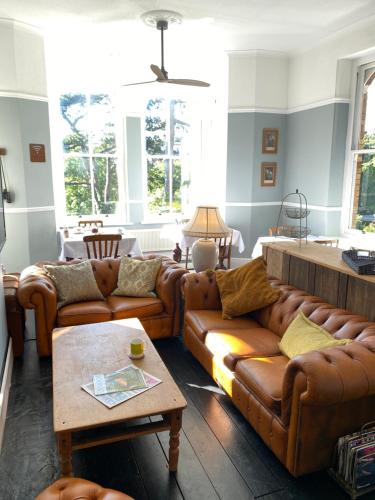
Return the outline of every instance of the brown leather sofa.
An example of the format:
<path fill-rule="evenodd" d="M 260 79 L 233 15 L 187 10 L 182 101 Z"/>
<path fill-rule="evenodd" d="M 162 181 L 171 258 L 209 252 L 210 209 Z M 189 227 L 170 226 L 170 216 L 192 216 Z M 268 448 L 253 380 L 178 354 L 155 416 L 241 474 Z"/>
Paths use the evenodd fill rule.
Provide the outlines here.
<path fill-rule="evenodd" d="M 229 320 L 222 320 L 220 297 L 214 273 L 203 273 L 187 274 L 181 279 L 185 303 L 184 340 L 187 347 L 211 375 L 226 391 L 231 397 L 233 402 L 269 447 L 292 474 L 298 476 L 329 467 L 338 437 L 359 429 L 365 423 L 375 419 L 375 324 L 362 317 L 325 303 L 319 298 L 274 279 L 270 279 L 271 285 L 281 289 L 282 293 L 277 302 L 254 313 Z M 311 321 L 321 326 L 336 338 L 350 338 L 354 341 L 348 345 L 309 352 L 289 360 L 279 350 L 278 343 L 300 308 Z"/>
<path fill-rule="evenodd" d="M 63 478 L 56 481 L 37 496 L 36 500 L 99 500 L 134 500 L 132 497 L 113 489 L 104 488 L 93 482 L 78 478 Z"/>
<path fill-rule="evenodd" d="M 51 336 L 54 328 L 59 327 L 107 321 L 135 317 L 139 318 L 145 330 L 151 338 L 165 337 L 179 334 L 181 318 L 180 307 L 180 277 L 188 271 L 180 268 L 176 262 L 167 258 L 163 258 L 161 267 L 156 280 L 156 298 L 146 298 L 111 296 L 111 294 L 116 287 L 120 263 L 120 258 L 106 258 L 101 260 L 91 259 L 91 264 L 98 286 L 106 300 L 75 303 L 67 305 L 57 311 L 57 293 L 52 279 L 48 277 L 42 266 L 48 262 L 41 262 L 24 270 L 21 275 L 18 291 L 18 300 L 24 308 L 35 310 L 35 321 L 38 352 L 40 356 L 51 356 Z M 73 260 L 68 262 L 60 261 L 52 263 L 59 265 L 70 265 L 81 261 Z"/>

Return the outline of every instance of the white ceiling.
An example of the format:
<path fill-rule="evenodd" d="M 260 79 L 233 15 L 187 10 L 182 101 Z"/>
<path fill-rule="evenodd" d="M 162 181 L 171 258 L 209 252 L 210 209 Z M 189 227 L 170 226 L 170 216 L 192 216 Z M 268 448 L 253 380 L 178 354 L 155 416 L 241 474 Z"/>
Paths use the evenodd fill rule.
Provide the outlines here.
<path fill-rule="evenodd" d="M 192 33 L 199 25 L 201 30 L 208 26 L 210 32 L 215 31 L 220 37 L 227 50 L 261 49 L 288 52 L 319 43 L 322 39 L 357 22 L 375 14 L 375 0 L 190 0 L 186 1 L 178 0 L 100 0 L 2 0 L 0 6 L 0 17 L 13 19 L 44 28 L 63 26 L 70 28 L 78 27 L 82 24 L 119 24 L 129 28 L 132 24 L 139 25 L 140 15 L 146 11 L 156 9 L 166 9 L 178 11 L 183 15 L 185 27 L 192 26 Z"/>

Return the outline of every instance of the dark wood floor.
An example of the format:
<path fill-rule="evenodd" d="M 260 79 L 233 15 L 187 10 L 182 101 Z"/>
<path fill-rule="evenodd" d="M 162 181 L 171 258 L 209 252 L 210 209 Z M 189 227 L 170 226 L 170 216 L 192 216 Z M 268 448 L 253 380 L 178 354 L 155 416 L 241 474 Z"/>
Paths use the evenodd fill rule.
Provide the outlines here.
<path fill-rule="evenodd" d="M 198 500 L 223 499 L 234 500 L 260 498 L 264 500 L 274 500 L 347 499 L 339 488 L 324 472 L 296 479 L 292 478 L 259 438 L 242 416 L 183 345 L 179 338 L 156 341 L 157 348 L 188 402 L 188 406 L 183 415 L 183 429 L 181 433 L 179 468 L 177 474 L 169 474 L 167 466 L 168 434 L 151 435 L 115 444 L 74 452 L 73 465 L 76 475 L 125 492 L 139 500 L 148 499 L 181 499 Z M 0 500 L 23 500 L 32 499 L 45 487 L 60 476 L 52 420 L 51 363 L 49 359 L 39 360 L 35 353 L 35 341 L 28 341 L 24 358 L 15 362 L 3 448 L 0 460 Z"/>

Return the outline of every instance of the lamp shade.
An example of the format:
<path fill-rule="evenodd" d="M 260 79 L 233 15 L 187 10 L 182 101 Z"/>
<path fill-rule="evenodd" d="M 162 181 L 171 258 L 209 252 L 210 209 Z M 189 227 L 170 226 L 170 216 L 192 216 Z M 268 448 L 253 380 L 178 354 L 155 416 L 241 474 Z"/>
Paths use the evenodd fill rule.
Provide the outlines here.
<path fill-rule="evenodd" d="M 226 237 L 231 234 L 231 230 L 225 223 L 220 215 L 218 207 L 208 206 L 198 206 L 195 211 L 194 215 L 190 221 L 183 227 L 182 231 L 185 236 L 189 236 L 205 238 Z"/>

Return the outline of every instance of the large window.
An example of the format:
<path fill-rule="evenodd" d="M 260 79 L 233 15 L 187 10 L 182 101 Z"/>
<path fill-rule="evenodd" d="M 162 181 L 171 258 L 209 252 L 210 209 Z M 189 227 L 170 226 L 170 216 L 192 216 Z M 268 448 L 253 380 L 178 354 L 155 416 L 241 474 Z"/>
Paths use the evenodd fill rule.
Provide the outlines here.
<path fill-rule="evenodd" d="M 354 170 L 351 222 L 351 227 L 367 232 L 375 232 L 375 63 L 360 66 L 358 73 L 355 112 L 354 128 L 351 153 Z"/>
<path fill-rule="evenodd" d="M 73 216 L 116 213 L 119 199 L 119 193 L 117 167 L 118 159 L 115 135 L 115 127 L 114 110 L 109 96 L 105 94 L 68 93 L 60 96 L 60 112 L 62 128 L 64 162 L 65 204 L 67 216 Z"/>
<path fill-rule="evenodd" d="M 183 212 L 188 202 L 189 189 L 191 181 L 189 163 L 191 132 L 191 122 L 187 101 L 177 99 L 159 98 L 155 97 L 147 101 L 144 128 L 145 126 L 145 145 L 147 168 L 147 194 L 146 217 L 164 216 L 169 219 L 172 214 L 177 214 Z"/>

